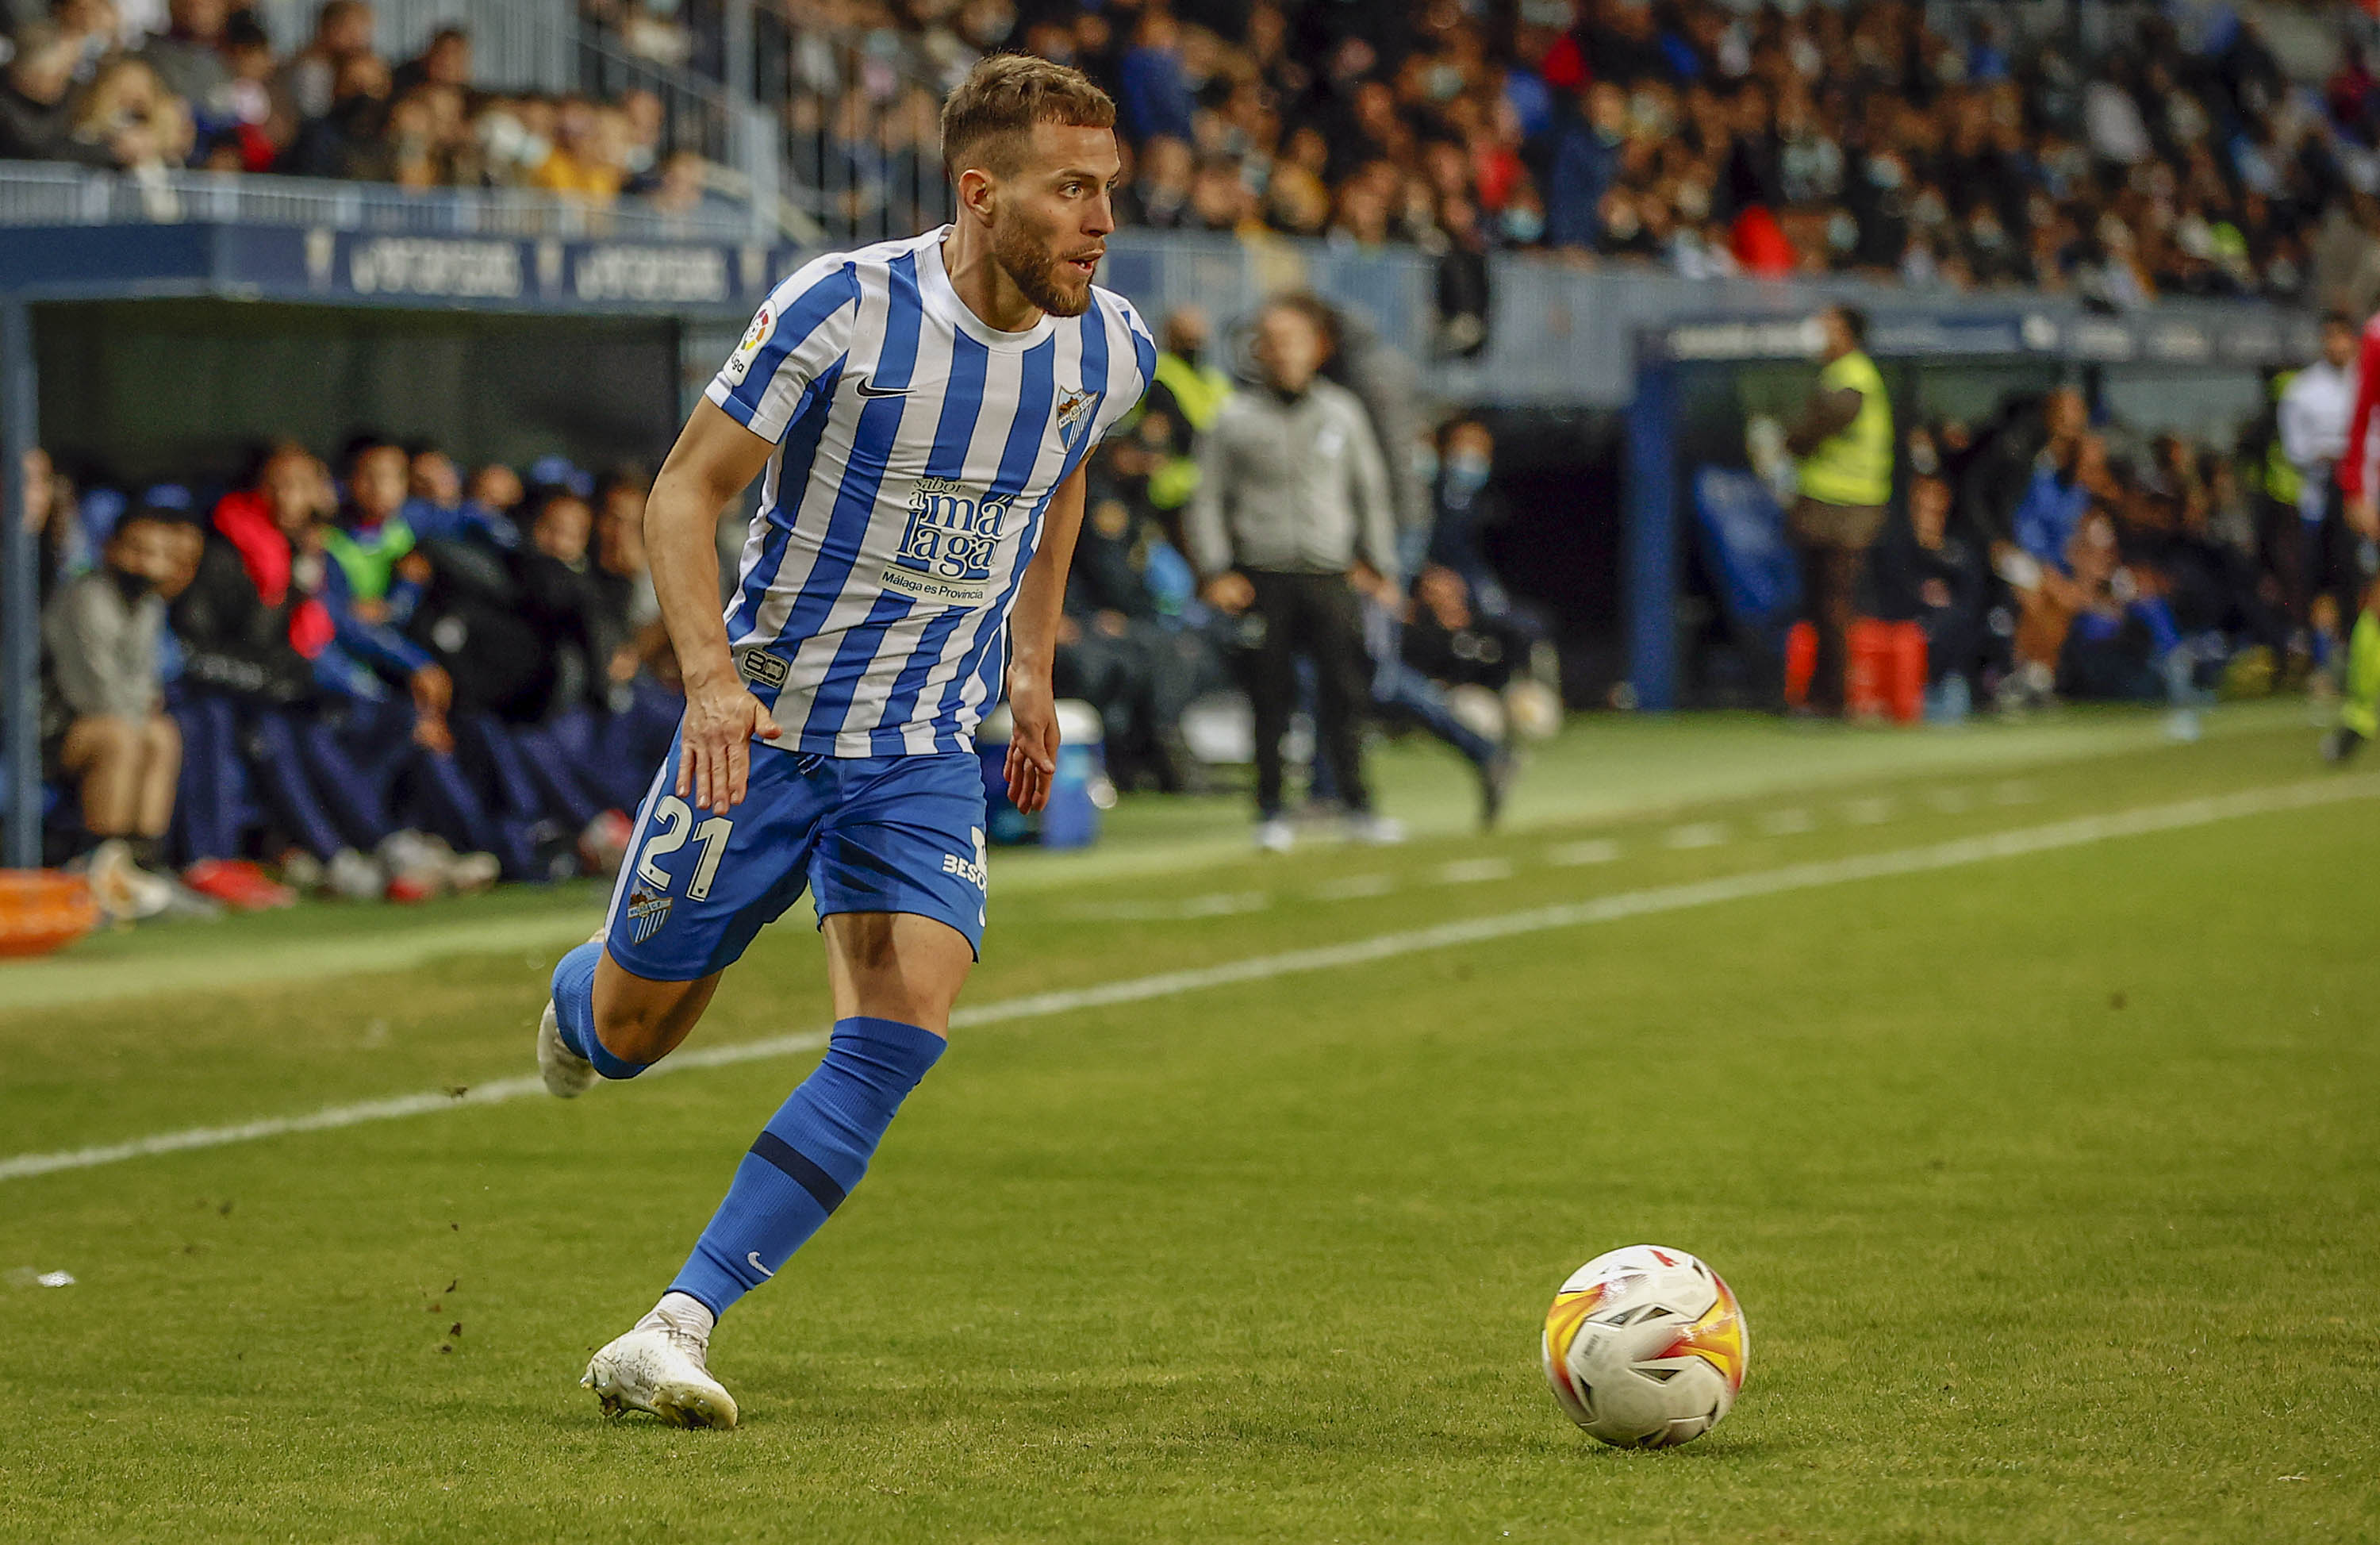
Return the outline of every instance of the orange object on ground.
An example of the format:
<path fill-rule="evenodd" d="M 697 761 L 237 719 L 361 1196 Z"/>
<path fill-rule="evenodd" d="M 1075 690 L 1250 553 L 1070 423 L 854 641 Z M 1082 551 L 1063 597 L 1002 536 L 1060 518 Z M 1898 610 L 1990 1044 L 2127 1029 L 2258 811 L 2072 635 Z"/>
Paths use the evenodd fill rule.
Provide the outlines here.
<path fill-rule="evenodd" d="M 82 878 L 54 870 L 0 870 L 0 958 L 37 955 L 49 953 L 85 935 L 101 923 L 102 915 Z"/>
<path fill-rule="evenodd" d="M 1847 711 L 1852 716 L 1886 717 L 1905 724 L 1921 718 L 1928 671 L 1926 640 L 1922 627 L 1915 622 L 1888 623 L 1865 617 L 1854 619 L 1848 640 L 1851 668 L 1847 692 Z M 1789 705 L 1798 706 L 1805 701 L 1816 655 L 1815 629 L 1807 621 L 1794 624 L 1786 638 L 1785 694 Z"/>

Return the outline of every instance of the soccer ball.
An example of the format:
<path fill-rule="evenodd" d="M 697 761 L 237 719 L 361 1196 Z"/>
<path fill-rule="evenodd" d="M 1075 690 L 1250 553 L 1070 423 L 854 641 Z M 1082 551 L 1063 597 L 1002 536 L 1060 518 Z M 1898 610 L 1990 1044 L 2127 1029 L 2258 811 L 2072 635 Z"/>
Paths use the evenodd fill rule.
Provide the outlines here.
<path fill-rule="evenodd" d="M 1623 1447 L 1670 1447 L 1691 1441 L 1716 1427 L 1730 1410 L 1746 1375 L 1749 1332 L 1736 1298 L 1718 1274 L 1691 1254 L 1660 1247 L 1633 1245 L 1591 1259 L 1562 1284 L 1546 1318 L 1542 1344 L 1544 1372 L 1560 1406 L 1581 1428 L 1601 1442 Z"/>

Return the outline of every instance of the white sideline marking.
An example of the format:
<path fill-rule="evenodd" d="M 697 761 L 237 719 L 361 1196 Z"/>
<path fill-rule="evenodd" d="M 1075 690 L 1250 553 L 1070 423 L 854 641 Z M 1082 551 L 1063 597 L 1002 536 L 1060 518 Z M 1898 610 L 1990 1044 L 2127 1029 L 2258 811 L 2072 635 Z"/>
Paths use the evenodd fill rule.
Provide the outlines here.
<path fill-rule="evenodd" d="M 1515 871 L 1512 862 L 1500 858 L 1484 858 L 1452 861 L 1439 867 L 1433 877 L 1437 882 L 1443 884 L 1462 884 L 1494 881 L 1511 878 Z"/>
<path fill-rule="evenodd" d="M 2380 797 L 2380 772 L 2278 785 L 2070 820 L 1910 848 L 1814 861 L 1393 932 L 1344 943 L 962 1007 L 952 1015 L 953 1028 L 968 1028 L 1177 996 L 1213 988 L 1377 962 L 1420 952 L 1876 879 L 1921 873 L 2271 813 Z M 292 1134 L 338 1128 L 464 1106 L 499 1103 L 543 1092 L 540 1079 L 524 1076 L 476 1086 L 460 1095 L 414 1094 L 217 1127 L 191 1129 L 75 1150 L 24 1154 L 0 1161 L 0 1180 L 23 1178 L 171 1152 L 226 1146 Z M 820 1049 L 829 1038 L 820 1030 L 677 1052 L 646 1076 L 712 1068 Z"/>
<path fill-rule="evenodd" d="M 1724 845 L 1729 839 L 1728 827 L 1718 822 L 1701 822 L 1681 826 L 1669 832 L 1665 838 L 1665 845 L 1673 849 L 1697 849 Z"/>
<path fill-rule="evenodd" d="M 1548 849 L 1545 855 L 1546 861 L 1555 866 L 1574 867 L 1609 862 L 1619 858 L 1621 851 L 1619 844 L 1611 839 L 1589 839 L 1556 845 Z"/>

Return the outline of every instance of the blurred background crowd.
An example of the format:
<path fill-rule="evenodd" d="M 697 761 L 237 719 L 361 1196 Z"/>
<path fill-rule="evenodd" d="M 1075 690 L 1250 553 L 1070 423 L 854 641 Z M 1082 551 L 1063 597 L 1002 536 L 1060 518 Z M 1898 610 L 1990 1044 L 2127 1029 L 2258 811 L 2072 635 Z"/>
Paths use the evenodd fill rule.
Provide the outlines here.
<path fill-rule="evenodd" d="M 2011 6 L 1892 1 L 1752 6 L 1710 0 L 1433 0 L 1373 6 L 1257 0 L 791 0 L 759 10 L 750 95 L 782 121 L 784 175 L 846 234 L 906 235 L 943 218 L 935 123 L 941 89 L 985 52 L 1016 47 L 1081 66 L 1117 98 L 1126 154 L 1119 219 L 1146 229 L 1420 249 L 1438 260 L 1439 345 L 1462 353 L 1485 338 L 1488 254 L 1503 249 L 1694 277 L 1857 273 L 1916 288 L 2003 286 L 2122 309 L 2169 297 L 2263 298 L 2335 312 L 2319 356 L 2271 379 L 2260 410 L 2226 426 L 2136 434 L 2095 381 L 1896 422 L 1882 523 L 1836 585 L 1862 617 L 1923 632 L 1927 709 L 1941 720 L 2100 696 L 2194 707 L 2209 694 L 2339 687 L 2366 587 L 2380 569 L 2355 416 L 2359 322 L 2380 307 L 2380 94 L 2353 8 L 2300 11 L 2326 43 L 2314 70 L 2228 7 L 2106 6 L 2095 27 L 2014 25 Z M 103 465 L 24 468 L 42 552 L 50 855 L 85 862 L 119 913 L 281 904 L 306 889 L 407 900 L 457 887 L 608 871 L 676 721 L 674 670 L 643 569 L 641 468 L 457 464 L 435 444 L 260 444 L 240 478 L 125 485 Z M 1254 760 L 1246 697 L 1299 712 L 1293 752 L 1316 797 L 1362 809 L 1348 714 L 1426 735 L 1471 766 L 1491 821 L 1514 773 L 1513 737 L 1556 718 L 1581 591 L 1515 532 L 1557 474 L 1500 475 L 1497 432 L 1546 429 L 1422 398 L 1415 362 L 1379 344 L 1358 307 L 1313 306 L 1323 376 L 1355 399 L 1384 472 L 1390 536 L 1344 558 L 1361 602 L 1332 647 L 1260 680 L 1264 603 L 1216 580 L 1247 557 L 1192 529 L 1208 433 L 1232 393 L 1297 397 L 1252 343 L 1262 316 L 1162 315 L 1159 386 L 1096 458 L 1058 685 L 1099 713 L 1117 787 L 1196 792 Z M 277 36 L 237 0 L 0 0 L 0 155 L 150 175 L 182 166 L 703 208 L 738 191 L 686 82 L 730 73 L 722 6 L 704 0 L 581 0 L 592 67 L 584 91 L 522 91 L 483 77 L 467 30 L 441 25 L 383 57 L 368 0 L 327 0 L 304 36 Z M 1727 608 L 1724 553 L 1689 553 L 1685 608 L 1710 600 L 1693 660 L 1755 659 L 1734 682 L 1698 681 L 1694 700 L 1781 706 L 1778 650 Z M 1570 487 L 1560 518 L 1587 526 L 1587 493 Z"/>
<path fill-rule="evenodd" d="M 64 162 L 133 173 L 176 166 L 385 182 L 403 187 L 528 188 L 604 205 L 630 193 L 669 209 L 689 209 L 702 201 L 714 170 L 694 151 L 674 153 L 664 140 L 662 103 L 652 91 L 629 90 L 610 100 L 492 89 L 475 76 L 471 35 L 458 25 L 440 28 L 408 59 L 386 60 L 373 50 L 374 17 L 366 0 L 326 0 L 310 38 L 274 40 L 253 11 L 223 0 L 173 0 L 148 30 L 112 0 L 63 0 L 53 6 L 16 0 L 5 79 L 0 78 L 0 157 Z"/>
<path fill-rule="evenodd" d="M 630 465 L 591 473 L 552 455 L 525 467 L 459 467 L 440 446 L 363 434 L 326 455 L 290 442 L 263 444 L 230 486 L 160 482 L 125 490 L 75 478 L 38 453 L 23 469 L 41 566 L 49 857 L 88 868 L 103 903 L 120 915 L 286 905 L 303 891 L 410 902 L 457 888 L 615 872 L 634 811 L 674 736 L 683 700 L 644 557 L 646 472 Z M 1199 436 L 1239 384 L 1213 363 L 1208 319 L 1188 309 L 1167 320 L 1159 388 L 1091 461 L 1088 511 L 1067 598 L 1056 685 L 1098 713 L 1104 736 L 1101 789 L 1204 792 L 1216 764 L 1250 760 L 1245 706 L 1234 695 L 1261 641 L 1249 615 L 1202 600 L 1184 521 L 1200 478 Z M 1435 735 L 1472 765 L 1492 821 L 1512 768 L 1506 744 L 1522 726 L 1548 733 L 1560 715 L 1548 626 L 1488 562 L 1484 540 L 1500 519 L 1487 426 L 1460 414 L 1435 427 L 1407 419 L 1389 571 L 1411 576 L 1375 599 L 1357 688 L 1360 712 Z M 722 575 L 732 580 L 744 515 L 722 520 Z M 1328 367 L 1365 389 L 1358 347 L 1344 347 Z"/>
<path fill-rule="evenodd" d="M 614 871 L 632 812 L 674 735 L 681 700 L 642 551 L 643 469 L 584 470 L 561 458 L 462 468 L 437 446 L 360 436 L 327 457 L 297 444 L 265 444 L 232 486 L 83 484 L 39 456 L 24 469 L 42 563 L 50 853 L 91 861 L 118 909 L 283 905 L 302 890 L 411 901 L 450 888 Z M 2271 408 L 2223 440 L 2131 433 L 2075 386 L 2011 394 L 1982 419 L 1925 419 L 1896 433 L 1886 518 L 1849 579 L 1858 616 L 1922 630 L 1927 713 L 1950 724 L 1979 709 L 2030 714 L 2067 699 L 2159 701 L 2189 711 L 2216 698 L 2341 686 L 2348 641 L 2380 569 L 2368 498 L 2341 492 L 2339 471 L 2373 427 L 2357 420 L 2359 335 L 2343 316 L 2325 325 L 2322 356 L 2271 381 Z M 1490 424 L 1475 415 L 1421 413 L 1354 320 L 1298 297 L 1318 319 L 1313 355 L 1386 468 L 1376 544 L 1342 530 L 1335 564 L 1362 604 L 1347 624 L 1343 674 L 1324 639 L 1275 695 L 1303 716 L 1286 740 L 1315 815 L 1337 809 L 1347 772 L 1321 755 L 1347 721 L 1437 741 L 1471 766 L 1491 823 L 1512 782 L 1519 742 L 1560 722 L 1559 622 L 1541 594 L 1546 571 L 1511 538 Z M 1090 462 L 1087 514 L 1067 599 L 1056 686 L 1099 716 L 1106 777 L 1122 792 L 1208 792 L 1267 760 L 1250 736 L 1247 700 L 1266 701 L 1265 602 L 1218 587 L 1265 534 L 1198 511 L 1219 420 L 1236 400 L 1275 413 L 1302 395 L 1257 338 L 1280 300 L 1223 331 L 1187 307 L 1164 319 L 1157 387 Z M 1278 761 L 1258 791 L 1260 819 L 1282 818 Z M 742 517 L 722 522 L 722 572 L 732 576 Z M 1750 701 L 1782 707 L 1773 657 Z"/>
<path fill-rule="evenodd" d="M 1905 3 L 1759 6 L 1712 0 L 1413 0 L 1373 6 L 1255 0 L 789 0 L 763 6 L 753 95 L 783 117 L 784 176 L 813 204 L 902 235 L 943 215 L 934 124 L 940 89 L 986 52 L 1018 48 L 1082 67 L 1119 100 L 1129 158 L 1121 217 L 1133 226 L 1415 245 L 1444 258 L 1459 288 L 1467 260 L 1512 247 L 1663 267 L 1684 275 L 1858 272 L 1929 286 L 2035 286 L 2122 307 L 2166 295 L 2307 297 L 2361 313 L 2380 298 L 2380 265 L 2367 256 L 2380 224 L 2380 85 L 2362 51 L 2367 18 L 2340 7 L 2347 41 L 2327 80 L 2293 79 L 2252 22 L 2226 8 L 2110 7 L 2119 24 L 2017 34 L 2001 7 Z M 628 195 L 686 210 L 736 181 L 703 154 L 717 135 L 690 97 L 638 82 L 638 67 L 700 82 L 725 70 L 721 7 L 666 0 L 583 0 L 589 49 L 628 66 L 586 71 L 619 89 L 560 95 L 480 79 L 468 30 L 444 26 L 394 60 L 376 55 L 369 0 L 327 0 L 309 37 L 277 37 L 232 0 L 4 0 L 12 55 L 0 85 L 0 155 L 130 169 L 191 165 L 434 186 L 537 188 L 601 205 Z"/>

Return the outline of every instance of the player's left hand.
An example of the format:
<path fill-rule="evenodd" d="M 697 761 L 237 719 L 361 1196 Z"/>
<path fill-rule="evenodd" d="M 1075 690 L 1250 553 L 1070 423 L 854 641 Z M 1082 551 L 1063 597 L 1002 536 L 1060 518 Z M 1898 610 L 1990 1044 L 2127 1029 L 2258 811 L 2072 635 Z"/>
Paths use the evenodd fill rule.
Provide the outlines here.
<path fill-rule="evenodd" d="M 1060 737 L 1052 686 L 1046 680 L 1013 680 L 1008 697 L 1013 726 L 1005 765 L 1008 796 L 1012 803 L 1022 814 L 1038 814 L 1046 805 L 1055 771 Z"/>

